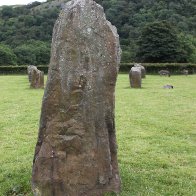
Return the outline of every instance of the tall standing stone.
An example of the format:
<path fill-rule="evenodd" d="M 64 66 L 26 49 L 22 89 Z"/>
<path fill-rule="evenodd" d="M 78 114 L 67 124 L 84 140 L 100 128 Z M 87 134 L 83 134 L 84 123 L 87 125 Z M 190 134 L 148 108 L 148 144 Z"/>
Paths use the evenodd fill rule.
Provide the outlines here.
<path fill-rule="evenodd" d="M 132 67 L 129 73 L 129 77 L 130 83 L 131 88 L 141 88 L 142 80 L 141 74 L 141 70 L 140 67 Z"/>
<path fill-rule="evenodd" d="M 53 196 L 99 196 L 106 192 L 120 192 L 120 180 L 117 159 L 117 149 L 115 132 L 114 111 L 114 96 L 115 86 L 120 60 L 120 53 L 119 38 L 116 29 L 111 23 L 106 20 L 103 8 L 92 0 L 72 0 L 66 4 L 64 9 L 56 22 L 53 32 L 51 59 L 49 69 L 48 79 L 43 99 L 38 140 L 36 147 L 33 165 L 32 184 L 34 195 Z"/>

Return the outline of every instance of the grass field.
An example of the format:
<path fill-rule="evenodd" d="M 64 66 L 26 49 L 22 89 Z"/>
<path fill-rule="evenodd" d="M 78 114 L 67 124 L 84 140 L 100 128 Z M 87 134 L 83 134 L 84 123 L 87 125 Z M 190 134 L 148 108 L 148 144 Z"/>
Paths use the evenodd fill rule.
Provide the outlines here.
<path fill-rule="evenodd" d="M 143 89 L 130 89 L 129 86 L 128 76 L 124 74 L 119 74 L 116 92 L 116 118 L 117 136 L 119 149 L 118 154 L 122 183 L 122 191 L 120 196 L 173 195 L 180 195 L 191 196 L 196 195 L 196 75 L 184 76 L 161 77 L 148 75 L 143 82 Z M 32 162 L 35 144 L 37 139 L 38 126 L 43 90 L 35 90 L 29 89 L 27 76 L 0 76 L 0 182 L 0 196 L 13 195 L 32 195 L 30 184 Z M 174 89 L 163 89 L 162 85 L 170 84 L 174 85 Z"/>

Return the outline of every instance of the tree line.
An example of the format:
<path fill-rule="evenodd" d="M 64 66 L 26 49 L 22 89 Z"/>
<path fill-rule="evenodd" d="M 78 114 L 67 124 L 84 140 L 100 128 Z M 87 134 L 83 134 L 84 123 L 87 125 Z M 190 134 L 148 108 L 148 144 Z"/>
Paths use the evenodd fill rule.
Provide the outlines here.
<path fill-rule="evenodd" d="M 120 36 L 120 40 L 122 51 L 122 62 L 189 62 L 196 63 L 196 7 L 194 0 L 147 0 L 97 0 L 95 1 L 103 6 L 108 20 L 117 27 Z M 35 64 L 48 64 L 50 56 L 50 47 L 52 35 L 52 30 L 55 22 L 62 7 L 62 4 L 51 4 L 54 0 L 49 0 L 45 3 L 36 2 L 22 6 L 4 6 L 0 8 L 0 65 Z"/>

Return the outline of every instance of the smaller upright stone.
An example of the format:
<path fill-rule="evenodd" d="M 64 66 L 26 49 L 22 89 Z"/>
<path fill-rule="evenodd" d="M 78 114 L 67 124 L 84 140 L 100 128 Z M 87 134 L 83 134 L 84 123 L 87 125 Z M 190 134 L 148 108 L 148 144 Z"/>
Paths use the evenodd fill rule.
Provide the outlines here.
<path fill-rule="evenodd" d="M 136 63 L 135 62 L 134 67 L 139 67 L 141 70 L 141 76 L 142 78 L 146 78 L 146 71 L 145 67 L 140 64 Z"/>
<path fill-rule="evenodd" d="M 32 70 L 37 67 L 33 65 L 29 65 L 27 68 L 27 71 L 29 82 L 31 82 L 32 76 Z"/>
<path fill-rule="evenodd" d="M 40 88 L 44 88 L 44 73 L 45 72 L 41 71 L 40 72 L 39 82 Z"/>
<path fill-rule="evenodd" d="M 35 89 L 40 88 L 44 88 L 44 72 L 39 70 L 34 66 L 35 67 L 31 68 L 31 76 L 30 87 L 33 88 L 37 88 Z"/>
<path fill-rule="evenodd" d="M 141 88 L 142 79 L 141 74 L 141 68 L 139 67 L 132 67 L 129 73 L 130 84 L 131 88 Z"/>

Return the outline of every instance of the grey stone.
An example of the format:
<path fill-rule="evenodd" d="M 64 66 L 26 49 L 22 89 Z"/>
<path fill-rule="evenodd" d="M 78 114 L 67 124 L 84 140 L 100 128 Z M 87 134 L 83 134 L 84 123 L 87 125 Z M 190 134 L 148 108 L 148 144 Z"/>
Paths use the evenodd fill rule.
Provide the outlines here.
<path fill-rule="evenodd" d="M 141 72 L 141 68 L 139 67 L 132 67 L 129 73 L 129 77 L 130 83 L 131 88 L 141 88 L 142 81 Z"/>
<path fill-rule="evenodd" d="M 134 67 L 139 67 L 141 70 L 141 76 L 143 79 L 146 78 L 146 71 L 145 67 L 138 63 L 136 63 L 135 62 Z"/>
<path fill-rule="evenodd" d="M 33 65 L 29 65 L 27 68 L 28 79 L 30 83 L 31 82 L 32 76 L 32 70 L 36 68 L 37 67 Z"/>
<path fill-rule="evenodd" d="M 103 8 L 92 0 L 73 0 L 66 4 L 58 19 L 55 24 L 53 32 L 51 59 L 49 67 L 48 79 L 43 99 L 38 140 L 35 151 L 33 164 L 32 183 L 32 188 L 35 195 L 54 196 L 100 196 L 107 192 L 114 192 L 118 193 L 120 190 L 120 181 L 117 158 L 117 148 L 115 132 L 114 109 L 115 102 L 114 97 L 115 87 L 119 66 L 121 49 L 120 51 L 119 38 L 116 29 L 111 23 L 106 20 Z"/>
<path fill-rule="evenodd" d="M 166 76 L 170 77 L 171 75 L 169 71 L 167 70 L 161 70 L 158 72 L 160 76 Z"/>
<path fill-rule="evenodd" d="M 34 66 L 32 67 L 31 68 L 30 74 L 29 74 L 31 79 L 30 80 L 30 88 L 36 88 L 34 89 L 40 88 L 44 88 L 44 72 L 37 69 L 38 68 Z"/>
<path fill-rule="evenodd" d="M 175 87 L 172 85 L 166 85 L 164 86 L 163 87 L 163 88 L 168 89 L 173 89 Z"/>
<path fill-rule="evenodd" d="M 182 74 L 188 76 L 189 72 L 187 69 L 183 69 L 181 72 Z"/>

